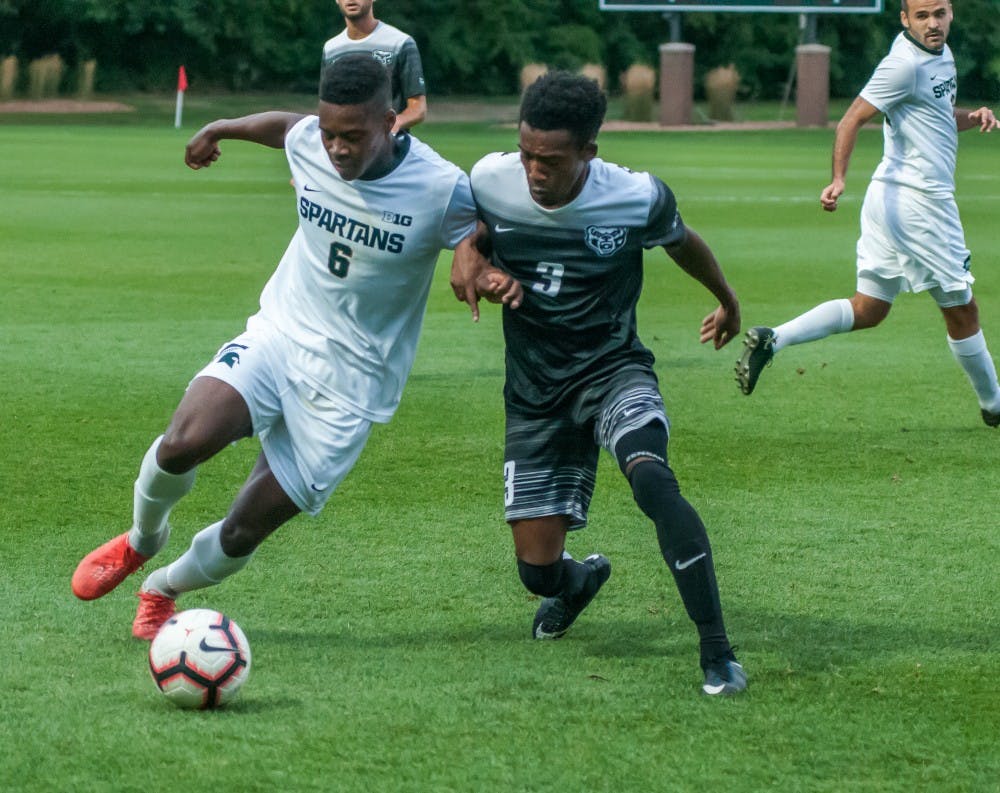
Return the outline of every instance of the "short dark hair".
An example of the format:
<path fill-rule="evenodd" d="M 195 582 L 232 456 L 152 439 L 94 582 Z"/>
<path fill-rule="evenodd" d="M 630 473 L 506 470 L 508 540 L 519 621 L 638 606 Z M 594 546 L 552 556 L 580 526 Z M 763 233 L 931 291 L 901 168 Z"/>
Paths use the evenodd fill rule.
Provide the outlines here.
<path fill-rule="evenodd" d="M 595 140 L 604 118 L 608 101 L 595 80 L 563 71 L 552 71 L 538 78 L 524 93 L 520 111 L 520 121 L 538 130 L 567 129 L 578 145 L 582 146 Z"/>
<path fill-rule="evenodd" d="M 319 97 L 323 102 L 346 105 L 363 104 L 376 99 L 388 109 L 391 102 L 391 87 L 389 73 L 385 66 L 369 54 L 363 53 L 351 53 L 343 56 L 324 66 L 321 73 Z"/>

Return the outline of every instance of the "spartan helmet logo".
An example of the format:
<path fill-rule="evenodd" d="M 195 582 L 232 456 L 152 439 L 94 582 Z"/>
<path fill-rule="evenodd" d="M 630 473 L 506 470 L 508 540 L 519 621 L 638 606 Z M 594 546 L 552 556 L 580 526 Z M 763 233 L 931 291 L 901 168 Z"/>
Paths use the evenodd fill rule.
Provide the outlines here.
<path fill-rule="evenodd" d="M 392 58 L 392 52 L 384 50 L 373 50 L 372 53 L 373 58 L 377 60 L 381 63 L 386 66 L 390 65 Z"/>
<path fill-rule="evenodd" d="M 240 355 L 239 351 L 247 349 L 247 346 L 235 343 L 231 343 L 223 347 L 218 353 L 217 362 L 227 365 L 231 369 L 240 363 Z"/>
<path fill-rule="evenodd" d="M 628 229 L 624 227 L 612 227 L 590 226 L 585 229 L 585 243 L 598 255 L 604 257 L 614 254 L 624 246 L 627 236 Z"/>

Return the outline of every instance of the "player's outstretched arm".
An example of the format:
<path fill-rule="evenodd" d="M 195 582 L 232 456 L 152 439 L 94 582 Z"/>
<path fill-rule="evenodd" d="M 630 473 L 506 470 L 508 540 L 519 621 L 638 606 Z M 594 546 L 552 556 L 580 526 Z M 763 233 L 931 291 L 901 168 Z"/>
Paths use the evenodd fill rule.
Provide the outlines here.
<path fill-rule="evenodd" d="M 845 113 L 837 126 L 832 159 L 832 182 L 823 189 L 820 197 L 822 208 L 826 211 L 832 212 L 836 210 L 838 200 L 845 190 L 847 172 L 859 130 L 880 111 L 861 97 L 857 97 Z"/>
<path fill-rule="evenodd" d="M 957 127 L 959 132 L 978 127 L 981 133 L 988 133 L 1000 126 L 994 113 L 989 107 L 981 107 L 975 110 L 956 108 L 954 112 Z"/>
<path fill-rule="evenodd" d="M 192 170 L 208 167 L 222 155 L 218 143 L 226 139 L 244 140 L 275 148 L 283 148 L 287 132 L 305 116 L 300 114 L 277 111 L 271 111 L 250 115 L 235 119 L 219 119 L 208 124 L 196 133 L 188 143 L 185 150 L 185 162 Z"/>
<path fill-rule="evenodd" d="M 700 331 L 700 341 L 704 343 L 712 340 L 715 349 L 720 349 L 739 334 L 741 322 L 739 302 L 734 292 L 728 284 L 714 255 L 702 238 L 689 227 L 684 241 L 677 246 L 666 248 L 668 255 L 688 274 L 708 289 L 720 303 L 719 307 L 703 319 Z"/>

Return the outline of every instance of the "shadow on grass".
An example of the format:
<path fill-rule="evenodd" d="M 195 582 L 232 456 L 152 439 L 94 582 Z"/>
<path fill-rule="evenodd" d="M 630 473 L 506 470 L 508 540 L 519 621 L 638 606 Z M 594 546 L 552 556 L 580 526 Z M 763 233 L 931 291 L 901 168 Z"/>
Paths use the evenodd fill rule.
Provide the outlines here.
<path fill-rule="evenodd" d="M 917 659 L 956 652 L 981 653 L 989 643 L 981 632 L 970 629 L 935 629 L 917 622 L 898 620 L 868 621 L 730 609 L 729 622 L 740 627 L 732 636 L 742 656 L 779 659 L 783 669 L 817 673 L 835 667 L 866 667 L 903 655 Z M 467 625 L 460 630 L 438 626 L 411 630 L 367 631 L 355 625 L 350 632 L 267 629 L 255 631 L 255 642 L 280 644 L 300 650 L 354 649 L 363 653 L 438 650 L 445 648 L 455 652 L 468 651 L 487 656 L 495 651 L 523 653 L 533 643 L 527 634 L 525 620 L 513 617 L 507 624 Z M 544 642 L 545 647 L 570 645 L 575 653 L 612 659 L 689 658 L 698 646 L 693 625 L 683 620 L 666 620 L 651 618 L 609 622 L 598 618 L 579 625 L 559 642 Z"/>

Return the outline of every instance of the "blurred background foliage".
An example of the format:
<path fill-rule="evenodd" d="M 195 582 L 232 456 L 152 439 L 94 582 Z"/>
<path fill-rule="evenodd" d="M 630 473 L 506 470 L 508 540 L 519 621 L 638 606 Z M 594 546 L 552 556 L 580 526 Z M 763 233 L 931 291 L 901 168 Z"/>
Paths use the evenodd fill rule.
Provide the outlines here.
<path fill-rule="evenodd" d="M 185 64 L 194 89 L 313 91 L 316 82 L 322 43 L 344 27 L 334 0 L 0 0 L 0 58 L 15 55 L 22 64 L 54 52 L 63 57 L 69 76 L 76 65 L 92 59 L 97 60 L 97 91 L 172 91 L 178 65 Z M 409 32 L 421 50 L 430 95 L 516 95 L 520 68 L 533 61 L 573 70 L 588 62 L 605 66 L 610 90 L 617 91 L 619 75 L 635 62 L 658 66 L 658 46 L 669 39 L 669 24 L 656 12 L 601 12 L 597 0 L 378 0 L 376 16 Z M 696 45 L 696 85 L 700 92 L 704 73 L 717 66 L 735 64 L 742 78 L 740 96 L 744 101 L 781 98 L 801 33 L 797 14 L 692 13 L 683 15 L 682 40 Z M 899 29 L 898 0 L 886 0 L 886 9 L 879 15 L 819 15 L 818 42 L 832 46 L 831 95 L 850 98 L 859 90 Z M 950 41 L 957 58 L 962 96 L 993 100 L 1000 94 L 1000 4 L 995 0 L 955 0 L 956 19 Z"/>

